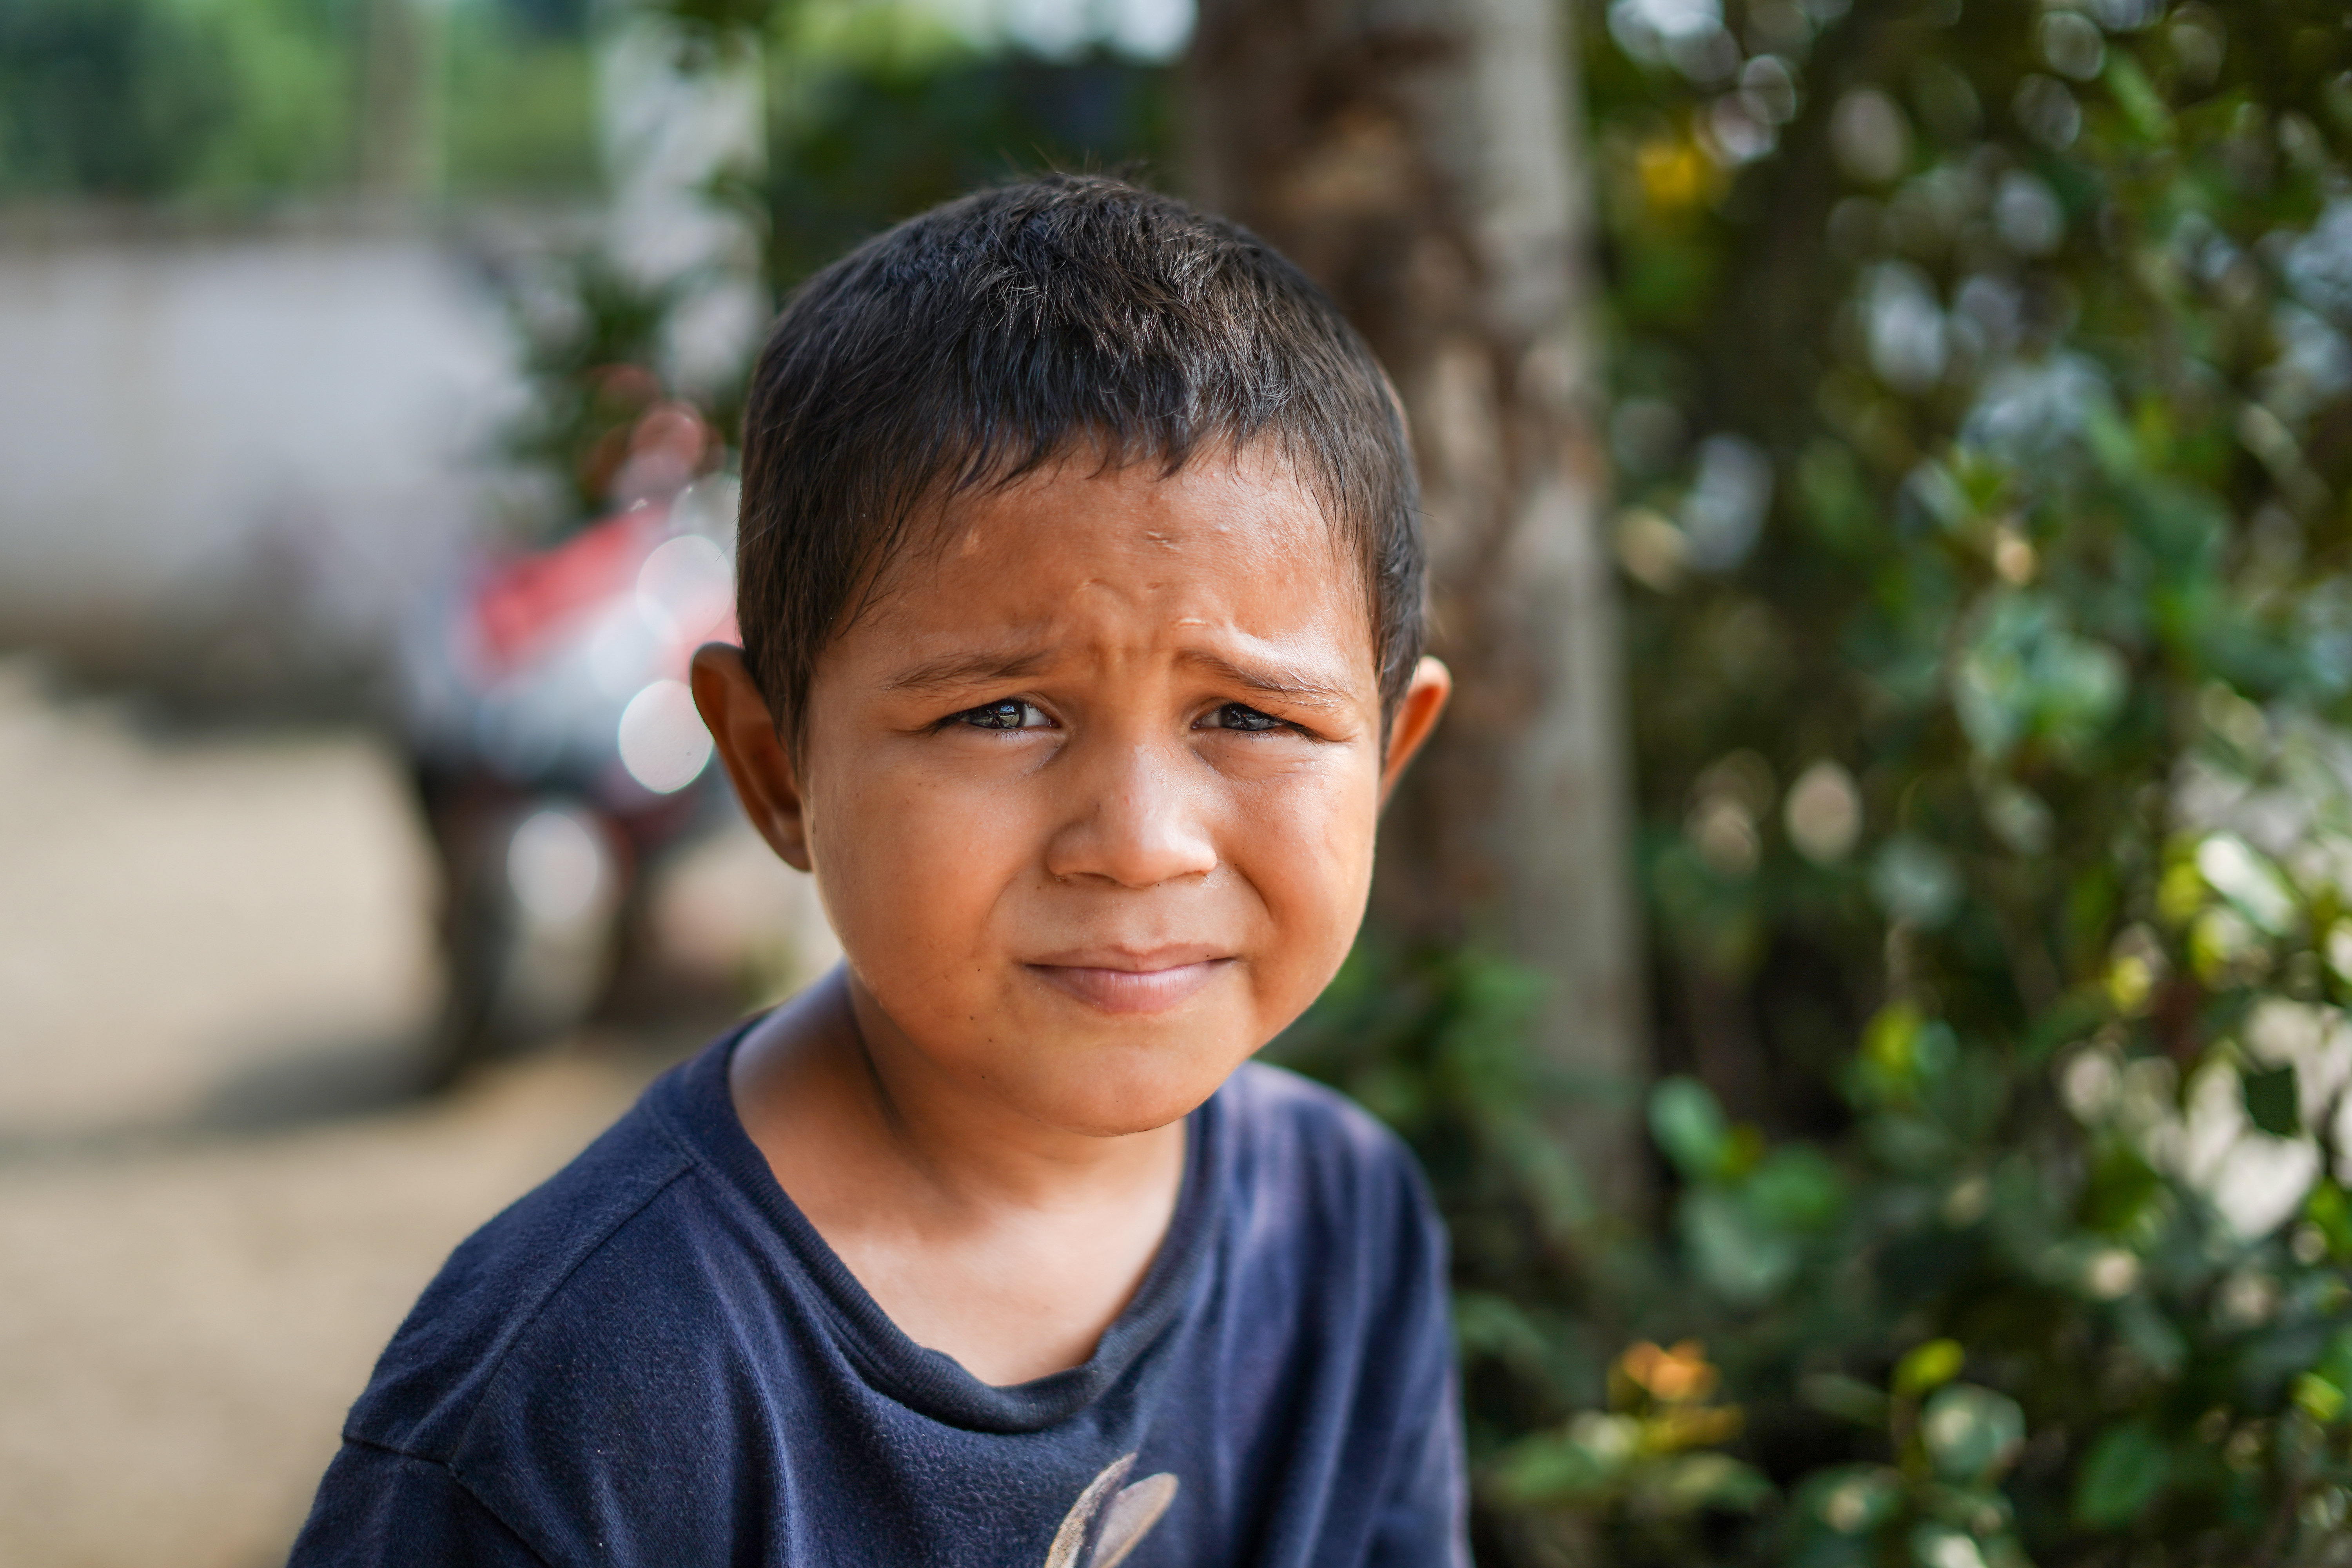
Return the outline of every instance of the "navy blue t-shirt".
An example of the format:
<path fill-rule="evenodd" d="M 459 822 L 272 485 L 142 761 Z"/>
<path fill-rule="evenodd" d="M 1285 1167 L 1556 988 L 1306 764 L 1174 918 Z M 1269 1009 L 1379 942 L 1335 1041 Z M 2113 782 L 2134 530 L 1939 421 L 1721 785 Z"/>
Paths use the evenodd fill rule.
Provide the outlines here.
<path fill-rule="evenodd" d="M 394 1339 L 353 1411 L 291 1559 L 298 1568 L 368 1564 L 602 1564 L 623 1568 L 908 1564 L 932 1568 L 1322 1568 L 1466 1564 L 1463 1461 L 1446 1304 L 1444 1235 L 1410 1156 L 1364 1113 L 1333 1093 L 1267 1066 L 1246 1065 L 1188 1121 L 1188 1161 L 1171 1227 L 1136 1296 L 1084 1365 L 1013 1387 L 992 1386 L 900 1333 L 782 1190 L 733 1111 L 727 1067 L 740 1031 L 658 1080 L 627 1115 L 565 1169 L 460 1246 Z"/>

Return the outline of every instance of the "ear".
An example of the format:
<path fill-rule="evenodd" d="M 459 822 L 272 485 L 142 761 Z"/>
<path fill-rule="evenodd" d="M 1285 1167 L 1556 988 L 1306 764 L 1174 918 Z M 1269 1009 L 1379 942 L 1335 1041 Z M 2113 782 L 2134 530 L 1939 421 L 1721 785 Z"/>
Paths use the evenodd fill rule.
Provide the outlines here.
<path fill-rule="evenodd" d="M 1449 669 L 1435 658 L 1421 658 L 1391 719 L 1380 786 L 1380 798 L 1384 805 L 1409 763 L 1433 731 L 1449 699 L 1453 683 Z"/>
<path fill-rule="evenodd" d="M 751 679 L 740 647 L 714 642 L 698 648 L 691 664 L 691 690 L 697 708 L 712 736 L 745 815 L 779 858 L 801 871 L 811 870 L 803 797 L 795 768 L 769 709 Z"/>

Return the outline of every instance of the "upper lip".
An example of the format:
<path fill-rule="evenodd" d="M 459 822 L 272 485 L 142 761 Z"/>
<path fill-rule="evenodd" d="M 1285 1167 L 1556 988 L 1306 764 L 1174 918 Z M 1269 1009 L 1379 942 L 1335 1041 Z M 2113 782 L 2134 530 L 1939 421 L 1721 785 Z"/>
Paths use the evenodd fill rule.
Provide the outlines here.
<path fill-rule="evenodd" d="M 1228 951 L 1207 943 L 1183 942 L 1150 945 L 1097 944 L 1072 948 L 1034 957 L 1027 962 L 1039 967 L 1093 968 L 1140 973 L 1154 973 L 1230 957 Z"/>

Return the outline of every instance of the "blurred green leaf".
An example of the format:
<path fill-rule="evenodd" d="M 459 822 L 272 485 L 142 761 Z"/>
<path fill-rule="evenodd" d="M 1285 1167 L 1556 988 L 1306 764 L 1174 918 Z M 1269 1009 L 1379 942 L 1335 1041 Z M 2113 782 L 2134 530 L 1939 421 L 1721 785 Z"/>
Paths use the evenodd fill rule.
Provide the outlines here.
<path fill-rule="evenodd" d="M 1754 1205 L 1741 1196 L 1715 1188 L 1700 1188 L 1685 1194 L 1679 1207 L 1681 1228 L 1695 1270 L 1707 1286 L 1727 1300 L 1745 1305 L 1759 1304 L 1771 1298 L 1792 1279 L 1801 1257 L 1796 1240 L 1764 1222 Z"/>
<path fill-rule="evenodd" d="M 1811 1407 L 1868 1428 L 1881 1428 L 1886 1422 L 1890 1402 L 1885 1393 L 1859 1380 L 1834 1373 L 1820 1373 L 1805 1376 L 1800 1386 L 1800 1394 Z"/>
<path fill-rule="evenodd" d="M 1668 1510 L 1688 1512 L 1709 1508 L 1746 1511 L 1757 1509 L 1776 1495 L 1771 1483 L 1754 1468 L 1719 1453 L 1679 1455 L 1666 1464 L 1654 1482 L 1645 1489 Z"/>
<path fill-rule="evenodd" d="M 2117 1232 L 2134 1225 L 2165 1189 L 2162 1177 L 2129 1143 L 2116 1140 L 2100 1151 L 2084 1187 L 2082 1207 L 2083 1223 L 2091 1230 L 2105 1233 Z"/>
<path fill-rule="evenodd" d="M 1819 1151 L 1799 1143 L 1776 1149 L 1759 1162 L 1745 1184 L 1748 1200 L 1760 1218 L 1777 1229 L 1792 1232 L 1819 1232 L 1832 1226 L 1842 1214 L 1846 1187 L 1837 1165 Z"/>
<path fill-rule="evenodd" d="M 1904 1397 L 1917 1398 L 1958 1377 L 1965 1363 L 1966 1352 L 1958 1341 L 1941 1337 L 1913 1348 L 1896 1364 L 1893 1379 L 1894 1391 Z"/>
<path fill-rule="evenodd" d="M 1694 1079 L 1678 1077 L 1663 1079 L 1650 1095 L 1649 1123 L 1660 1147 L 1685 1175 L 1696 1180 L 1719 1174 L 1730 1152 L 1730 1128 L 1713 1095 Z"/>
<path fill-rule="evenodd" d="M 2329 1255 L 2339 1260 L 2352 1260 L 2352 1203 L 2340 1184 L 2324 1178 L 2313 1187 L 2305 1202 L 2305 1217 L 2320 1235 Z"/>
<path fill-rule="evenodd" d="M 2170 1455 L 2161 1436 L 2143 1424 L 2126 1423 L 2107 1426 L 2094 1442 L 2077 1476 L 2072 1515 L 2081 1527 L 2095 1531 L 2117 1531 L 2135 1521 L 2164 1487 L 2171 1470 Z"/>

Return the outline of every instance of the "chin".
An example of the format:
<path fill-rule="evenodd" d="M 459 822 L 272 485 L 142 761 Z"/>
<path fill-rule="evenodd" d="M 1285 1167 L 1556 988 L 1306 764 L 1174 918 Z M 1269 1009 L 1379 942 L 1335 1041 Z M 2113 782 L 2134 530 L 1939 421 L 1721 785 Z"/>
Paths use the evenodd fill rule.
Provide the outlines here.
<path fill-rule="evenodd" d="M 1097 1137 L 1118 1137 L 1151 1131 L 1178 1121 L 1206 1101 L 1251 1052 L 1246 1048 L 1223 1050 L 1121 1045 L 1084 1047 L 1061 1057 L 1058 1070 L 1008 1075 L 1008 1096 L 1024 1114 L 1066 1131 Z"/>

